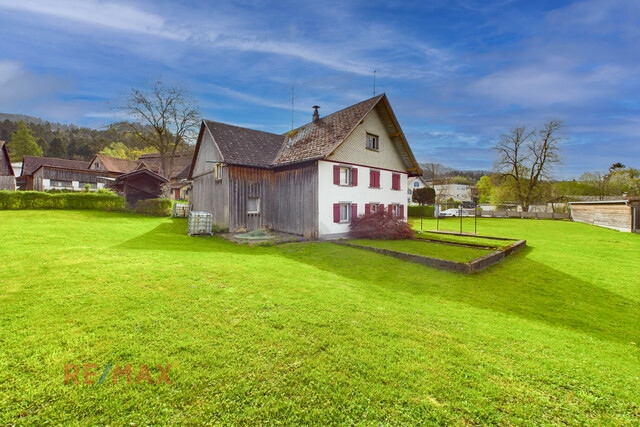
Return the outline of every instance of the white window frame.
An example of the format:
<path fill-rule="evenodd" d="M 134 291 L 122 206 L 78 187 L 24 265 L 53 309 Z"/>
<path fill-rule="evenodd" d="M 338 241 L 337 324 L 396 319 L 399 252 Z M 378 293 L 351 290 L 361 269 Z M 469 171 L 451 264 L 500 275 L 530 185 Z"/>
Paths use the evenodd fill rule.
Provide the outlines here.
<path fill-rule="evenodd" d="M 260 201 L 261 203 L 260 197 L 248 197 L 247 202 L 247 213 L 250 214 L 260 214 Z M 249 206 L 249 201 L 251 201 L 252 200 L 256 200 L 256 210 L 252 211 Z"/>
<path fill-rule="evenodd" d="M 371 202 L 369 203 L 370 209 L 370 213 L 374 213 L 379 211 L 378 210 L 380 209 L 380 203 L 378 202 Z"/>
<path fill-rule="evenodd" d="M 374 134 L 368 133 L 366 133 L 366 148 L 370 150 L 377 151 L 379 151 L 379 136 Z"/>
<path fill-rule="evenodd" d="M 347 223 L 351 221 L 352 205 L 352 203 L 339 203 L 340 207 L 340 223 Z M 343 217 L 343 208 L 347 209 L 346 210 L 346 215 L 344 219 Z"/>
<path fill-rule="evenodd" d="M 340 178 L 339 185 L 344 186 L 351 186 L 353 181 L 352 180 L 352 168 L 347 166 L 340 166 Z M 345 172 L 346 182 L 343 182 L 343 171 Z"/>

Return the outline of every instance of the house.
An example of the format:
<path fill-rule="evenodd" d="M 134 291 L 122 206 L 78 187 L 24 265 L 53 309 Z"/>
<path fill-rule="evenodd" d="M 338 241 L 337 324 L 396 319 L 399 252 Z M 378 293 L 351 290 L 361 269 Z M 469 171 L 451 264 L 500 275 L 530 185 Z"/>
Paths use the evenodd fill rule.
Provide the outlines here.
<path fill-rule="evenodd" d="M 408 188 L 407 192 L 408 198 L 408 203 L 411 204 L 412 202 L 412 198 L 413 192 L 415 189 L 424 188 L 428 187 L 428 186 L 422 176 L 417 176 L 413 177 L 408 178 Z"/>
<path fill-rule="evenodd" d="M 214 224 L 234 230 L 252 230 L 264 227 L 312 238 L 328 239 L 348 235 L 351 217 L 382 208 L 404 218 L 407 189 L 407 177 L 421 175 L 421 171 L 402 131 L 386 95 L 382 94 L 321 118 L 316 105 L 311 123 L 284 134 L 276 134 L 210 121 L 203 121 L 188 176 L 193 186 L 190 199 L 193 210 L 212 212 Z"/>
<path fill-rule="evenodd" d="M 55 158 L 28 156 L 23 157 L 21 174 L 16 180 L 20 190 L 26 191 L 27 190 L 44 191 L 52 189 L 63 189 L 67 190 L 80 191 L 89 186 L 93 189 L 105 188 L 111 180 L 103 171 L 91 170 L 88 168 L 91 162 Z"/>
<path fill-rule="evenodd" d="M 135 205 L 139 200 L 161 198 L 163 194 L 163 186 L 167 184 L 168 180 L 164 177 L 146 168 L 141 168 L 119 176 L 115 180 L 115 189 L 122 194 L 126 202 L 131 205 Z"/>
<path fill-rule="evenodd" d="M 139 167 L 139 162 L 131 160 L 112 157 L 100 154 L 97 154 L 89 164 L 88 169 L 105 173 L 109 177 L 115 178 L 121 175 L 135 171 Z"/>
<path fill-rule="evenodd" d="M 192 184 L 188 179 L 188 174 L 194 155 L 192 151 L 188 150 L 183 150 L 175 153 L 173 160 L 173 165 L 170 177 L 168 171 L 164 172 L 161 157 L 159 153 L 150 153 L 142 154 L 138 160 L 139 168 L 146 168 L 168 179 L 168 182 L 170 198 L 174 200 L 187 199 L 187 191 Z"/>
<path fill-rule="evenodd" d="M 436 193 L 436 198 L 441 204 L 447 200 L 452 199 L 458 202 L 469 202 L 473 200 L 473 193 L 472 193 L 474 186 L 467 184 L 452 182 L 447 179 L 431 181 L 426 181 L 426 184 L 433 187 Z"/>
<path fill-rule="evenodd" d="M 0 190 L 5 190 L 14 191 L 16 187 L 15 176 L 14 171 L 12 165 L 10 161 L 9 155 L 5 141 L 0 141 Z"/>
<path fill-rule="evenodd" d="M 627 199 L 625 200 L 601 201 L 592 201 L 570 202 L 571 212 L 571 217 L 573 221 L 596 225 L 613 229 L 624 232 L 633 232 L 640 233 L 640 199 Z"/>

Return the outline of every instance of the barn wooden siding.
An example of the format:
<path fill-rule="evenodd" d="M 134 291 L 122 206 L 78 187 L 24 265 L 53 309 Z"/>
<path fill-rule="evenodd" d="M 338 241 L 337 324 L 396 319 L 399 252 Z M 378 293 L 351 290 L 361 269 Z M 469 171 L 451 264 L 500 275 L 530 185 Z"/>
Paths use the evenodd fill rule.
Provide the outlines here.
<path fill-rule="evenodd" d="M 44 191 L 42 180 L 47 179 L 61 181 L 76 181 L 84 183 L 102 183 L 106 184 L 112 182 L 104 178 L 104 173 L 99 173 L 87 171 L 60 169 L 47 167 L 42 167 L 33 174 L 33 180 L 32 189 L 38 191 Z"/>
<path fill-rule="evenodd" d="M 150 176 L 142 174 L 130 177 L 129 179 L 122 179 L 123 194 L 126 202 L 131 206 L 135 205 L 138 201 L 142 200 L 160 198 L 162 197 L 162 191 L 161 182 Z"/>
<path fill-rule="evenodd" d="M 316 238 L 318 233 L 318 205 L 318 171 L 316 162 L 310 162 L 304 165 L 293 168 L 282 168 L 275 170 L 238 166 L 227 166 L 228 172 L 229 197 L 228 206 L 230 230 L 241 229 L 253 230 L 268 226 L 275 230 L 304 236 L 308 238 Z M 247 207 L 249 197 L 260 197 L 260 214 L 249 214 Z"/>
<path fill-rule="evenodd" d="M 13 191 L 16 189 L 16 185 L 15 178 L 13 175 L 0 175 L 0 190 L 6 190 Z"/>
<path fill-rule="evenodd" d="M 191 209 L 194 211 L 200 211 L 211 212 L 213 215 L 213 223 L 221 227 L 229 228 L 229 173 L 227 167 L 223 167 L 223 176 L 222 180 L 215 180 L 213 170 L 198 176 L 194 176 L 192 180 L 192 187 L 189 198 L 191 202 Z"/>
<path fill-rule="evenodd" d="M 571 216 L 574 221 L 606 227 L 628 232 L 632 230 L 632 207 L 624 204 L 571 204 Z"/>

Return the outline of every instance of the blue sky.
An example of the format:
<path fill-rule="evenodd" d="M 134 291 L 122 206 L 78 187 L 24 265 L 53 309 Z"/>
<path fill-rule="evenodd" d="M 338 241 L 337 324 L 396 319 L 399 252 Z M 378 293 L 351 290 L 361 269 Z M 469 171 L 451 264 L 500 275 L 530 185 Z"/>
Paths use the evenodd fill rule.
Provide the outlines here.
<path fill-rule="evenodd" d="M 295 126 L 309 122 L 315 103 L 324 115 L 372 96 L 372 70 L 376 70 L 377 92 L 386 92 L 419 162 L 437 162 L 463 169 L 491 169 L 495 157 L 491 149 L 501 134 L 518 125 L 536 126 L 553 117 L 565 120 L 564 166 L 557 171 L 557 177 L 574 177 L 586 170 L 603 170 L 616 161 L 640 168 L 640 2 L 636 0 L 533 1 L 483 0 L 383 1 L 194 1 L 0 0 L 0 112 L 29 114 L 50 120 L 99 127 L 119 118 L 117 108 L 128 88 L 139 88 L 156 79 L 188 87 L 198 101 L 205 118 L 280 133 L 291 129 L 291 86 L 295 83 Z"/>

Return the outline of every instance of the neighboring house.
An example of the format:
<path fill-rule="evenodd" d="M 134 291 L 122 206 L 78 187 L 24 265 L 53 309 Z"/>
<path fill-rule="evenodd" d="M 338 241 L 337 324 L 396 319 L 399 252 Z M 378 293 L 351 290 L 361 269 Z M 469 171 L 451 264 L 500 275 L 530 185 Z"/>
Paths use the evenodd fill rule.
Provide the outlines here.
<path fill-rule="evenodd" d="M 433 187 L 436 193 L 436 197 L 438 201 L 443 202 L 451 198 L 455 201 L 464 202 L 472 201 L 473 197 L 472 193 L 473 185 L 446 182 L 446 180 L 437 181 L 437 179 L 435 182 L 427 181 L 426 184 Z"/>
<path fill-rule="evenodd" d="M 159 153 L 149 153 L 141 155 L 138 160 L 139 165 L 138 168 L 144 167 L 168 179 L 170 198 L 174 200 L 183 199 L 187 198 L 187 191 L 191 185 L 191 181 L 188 180 L 188 174 L 194 155 L 192 151 L 186 150 L 176 152 L 174 157 L 172 170 L 170 177 L 168 171 L 163 171 L 162 160 Z"/>
<path fill-rule="evenodd" d="M 407 192 L 408 198 L 408 203 L 411 204 L 412 202 L 412 195 L 414 190 L 416 189 L 428 187 L 425 181 L 422 176 L 416 176 L 414 177 L 409 177 L 408 182 L 408 188 Z"/>
<path fill-rule="evenodd" d="M 17 177 L 21 175 L 22 167 L 22 162 L 12 162 L 11 165 L 15 174 L 13 175 Z"/>
<path fill-rule="evenodd" d="M 18 185 L 21 190 L 27 190 L 44 191 L 52 189 L 64 189 L 68 190 L 81 191 L 88 185 L 93 189 L 105 188 L 111 180 L 105 172 L 90 170 L 88 169 L 90 162 L 53 158 L 29 156 L 24 156 L 23 159 L 21 175 L 16 180 Z"/>
<path fill-rule="evenodd" d="M 640 233 L 640 199 L 629 199 L 628 200 L 602 201 L 570 202 L 571 212 L 571 216 L 574 221 L 601 226 L 625 232 L 633 232 Z"/>
<path fill-rule="evenodd" d="M 145 168 L 142 168 L 125 174 L 118 176 L 115 183 L 115 189 L 124 196 L 125 200 L 128 204 L 133 205 L 140 200 L 162 198 L 163 186 L 169 183 L 167 179 Z"/>
<path fill-rule="evenodd" d="M 98 154 L 94 158 L 90 163 L 88 168 L 91 170 L 100 171 L 105 173 L 110 177 L 115 178 L 121 175 L 135 171 L 139 165 L 138 161 L 116 158 L 104 155 Z"/>
<path fill-rule="evenodd" d="M 316 106 L 312 122 L 282 135 L 203 120 L 188 178 L 193 182 L 191 197 L 192 210 L 213 212 L 214 224 L 234 230 L 252 230 L 264 227 L 312 238 L 333 238 L 348 235 L 351 218 L 376 209 L 385 209 L 404 218 L 407 189 L 407 177 L 421 175 L 421 171 L 416 161 L 386 96 L 382 94 L 327 116 L 320 119 Z"/>
<path fill-rule="evenodd" d="M 10 161 L 9 155 L 5 141 L 0 141 L 0 190 L 5 190 L 14 191 L 16 188 L 15 176 L 14 171 L 12 165 Z"/>

